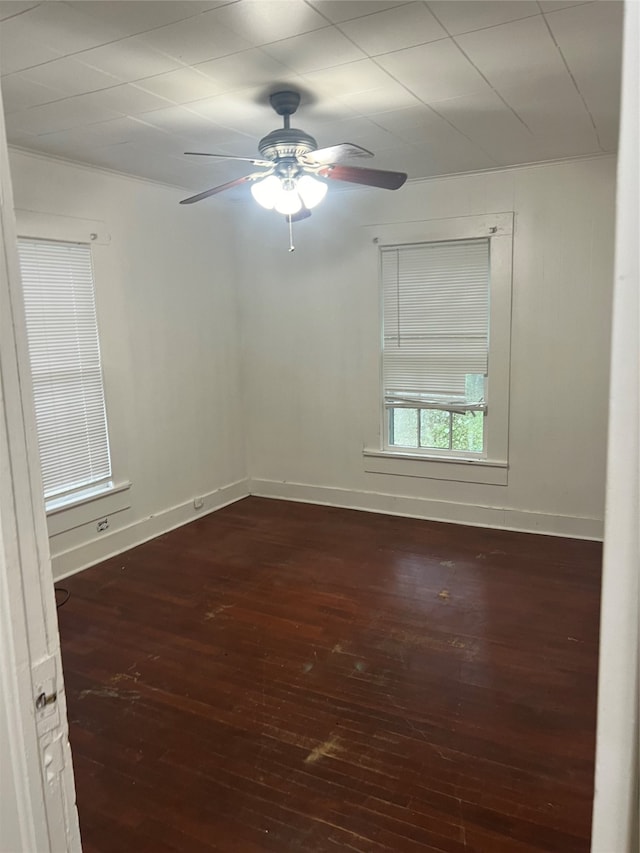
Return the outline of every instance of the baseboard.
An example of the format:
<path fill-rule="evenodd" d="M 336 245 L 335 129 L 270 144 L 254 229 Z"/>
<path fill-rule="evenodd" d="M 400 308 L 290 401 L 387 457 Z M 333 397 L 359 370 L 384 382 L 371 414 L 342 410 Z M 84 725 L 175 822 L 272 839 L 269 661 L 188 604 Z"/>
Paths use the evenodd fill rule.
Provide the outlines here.
<path fill-rule="evenodd" d="M 593 518 L 555 515 L 516 509 L 435 500 L 296 483 L 257 479 L 250 479 L 249 484 L 250 493 L 257 496 L 308 503 L 333 506 L 391 515 L 396 515 L 421 519 L 571 538 L 601 541 L 603 536 L 603 521 Z"/>
<path fill-rule="evenodd" d="M 195 511 L 192 500 L 180 504 L 126 526 L 104 534 L 78 546 L 52 555 L 53 580 L 57 581 L 119 554 L 200 517 L 216 511 L 249 495 L 248 480 L 244 479 L 226 485 L 203 496 L 203 507 Z"/>

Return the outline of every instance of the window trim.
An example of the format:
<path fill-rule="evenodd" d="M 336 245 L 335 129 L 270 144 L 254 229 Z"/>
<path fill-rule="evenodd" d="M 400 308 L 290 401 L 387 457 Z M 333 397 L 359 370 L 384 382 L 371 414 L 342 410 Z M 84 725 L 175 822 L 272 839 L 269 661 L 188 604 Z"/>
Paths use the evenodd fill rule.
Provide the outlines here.
<path fill-rule="evenodd" d="M 363 455 L 366 472 L 507 485 L 508 475 L 509 398 L 511 333 L 512 258 L 513 254 L 513 212 L 498 213 L 370 226 L 364 229 L 372 241 L 378 262 L 380 245 L 397 245 L 490 237 L 490 257 L 489 366 L 486 391 L 485 433 L 486 442 L 483 454 L 469 454 L 463 457 L 454 457 L 446 450 L 407 448 L 397 450 L 387 445 L 388 407 L 385 403 L 382 373 L 382 285 L 377 262 L 378 280 L 379 366 L 378 403 L 379 417 L 376 441 L 372 433 L 366 440 Z"/>

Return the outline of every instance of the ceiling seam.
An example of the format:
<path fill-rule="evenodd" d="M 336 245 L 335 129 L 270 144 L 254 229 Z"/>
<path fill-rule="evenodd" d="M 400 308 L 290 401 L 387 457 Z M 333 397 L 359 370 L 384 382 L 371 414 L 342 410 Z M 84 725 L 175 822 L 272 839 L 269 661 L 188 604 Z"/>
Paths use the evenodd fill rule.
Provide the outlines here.
<path fill-rule="evenodd" d="M 439 113 L 428 103 L 419 96 L 410 88 L 405 84 L 399 80 L 389 71 L 382 66 L 377 60 L 378 56 L 386 56 L 400 52 L 404 49 L 400 49 L 375 56 L 365 53 L 366 58 L 368 59 L 391 80 L 402 88 L 424 106 L 444 121 L 458 134 L 464 138 L 473 146 L 483 153 L 497 166 L 499 165 L 492 155 L 479 144 L 468 136 L 448 119 Z M 388 129 L 379 124 L 375 120 L 375 114 L 371 115 L 364 115 L 361 113 L 355 113 L 356 115 L 369 121 L 375 126 L 380 129 L 389 132 Z M 447 36 L 412 46 L 417 47 L 444 41 L 451 37 L 445 27 L 441 27 L 447 34 Z M 339 23 L 333 24 L 345 38 L 349 40 L 352 44 L 360 50 L 363 50 L 348 34 L 344 32 Z M 416 148 L 415 144 L 401 140 L 406 144 Z M 442 26 L 435 15 L 434 16 L 440 25 Z M 374 14 L 382 14 L 380 13 L 371 13 Z M 308 4 L 308 0 L 304 1 Z"/>
<path fill-rule="evenodd" d="M 541 15 L 545 25 L 562 61 L 588 115 L 596 136 L 597 143 L 600 150 L 604 153 L 605 149 L 601 141 L 599 132 L 595 120 L 583 94 L 573 74 L 561 48 L 554 35 L 545 13 L 538 0 L 538 5 L 541 11 Z"/>
<path fill-rule="evenodd" d="M 28 8 L 14 13 L 5 17 L 0 20 L 0 26 L 6 21 L 10 20 L 25 14 L 40 6 L 44 5 L 41 1 L 37 3 L 34 3 L 34 5 Z"/>
<path fill-rule="evenodd" d="M 200 16 L 238 3 L 241 0 L 229 0 L 221 6 L 220 6 L 191 15 L 169 24 L 164 24 L 135 33 L 113 39 L 109 41 L 86 48 L 61 55 L 55 59 L 49 59 L 44 62 L 33 65 L 22 69 L 17 69 L 1 76 L 8 76 L 12 74 L 19 74 L 34 68 L 39 68 L 52 62 L 67 58 L 74 58 L 85 53 L 132 39 L 134 39 L 154 31 L 175 25 L 187 20 L 192 20 Z M 173 56 L 149 45 L 146 45 L 155 52 L 180 64 L 181 67 L 188 68 L 192 67 Z M 25 10 L 11 17 L 14 18 L 19 15 L 26 14 L 45 4 L 40 2 L 38 5 Z M 90 17 L 90 21 L 104 25 L 99 19 Z M 73 13 L 74 11 L 65 0 L 62 0 L 63 5 L 70 9 Z M 101 70 L 94 67 L 87 63 L 91 67 L 95 70 Z M 120 2 L 126 2 L 126 0 L 120 0 Z"/>
<path fill-rule="evenodd" d="M 532 130 L 524 120 L 493 85 L 486 76 L 471 59 L 447 28 L 440 20 L 430 7 L 427 1 L 425 4 L 429 10 L 434 16 L 438 22 L 449 35 L 449 36 L 458 49 L 496 95 L 533 137 L 534 135 Z M 484 29 L 493 29 L 497 27 L 481 28 Z M 527 17 L 538 17 L 536 15 Z"/>

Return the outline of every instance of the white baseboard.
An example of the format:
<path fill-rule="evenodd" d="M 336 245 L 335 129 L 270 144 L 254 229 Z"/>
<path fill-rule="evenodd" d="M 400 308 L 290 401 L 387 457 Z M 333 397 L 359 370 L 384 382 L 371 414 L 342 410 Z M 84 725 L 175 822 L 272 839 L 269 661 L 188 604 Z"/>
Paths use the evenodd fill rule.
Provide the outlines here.
<path fill-rule="evenodd" d="M 249 495 L 248 480 L 244 479 L 233 483 L 228 484 L 205 495 L 202 508 L 198 510 L 194 509 L 193 500 L 177 505 L 109 533 L 102 534 L 79 546 L 52 555 L 53 580 L 57 581 L 119 554 L 169 531 L 195 520 L 199 517 L 216 511 Z"/>
<path fill-rule="evenodd" d="M 595 518 L 553 515 L 531 511 L 400 496 L 381 493 L 269 480 L 251 479 L 249 483 L 249 494 L 271 498 L 354 509 L 358 510 L 473 526 L 486 527 L 555 536 L 601 541 L 603 535 L 603 521 Z"/>

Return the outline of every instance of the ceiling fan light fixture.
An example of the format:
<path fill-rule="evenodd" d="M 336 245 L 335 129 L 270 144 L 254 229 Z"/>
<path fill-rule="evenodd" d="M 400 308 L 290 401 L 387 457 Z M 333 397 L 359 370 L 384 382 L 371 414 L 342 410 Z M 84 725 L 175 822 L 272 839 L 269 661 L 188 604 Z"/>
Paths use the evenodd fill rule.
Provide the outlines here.
<path fill-rule="evenodd" d="M 307 209 L 311 209 L 318 205 L 324 198 L 327 192 L 327 185 L 323 182 L 309 175 L 304 175 L 297 180 L 296 187 L 298 193 L 304 205 Z"/>
<path fill-rule="evenodd" d="M 262 180 L 256 182 L 251 185 L 251 192 L 255 200 L 262 206 L 267 209 L 273 209 L 277 203 L 282 187 L 280 179 L 274 175 L 270 175 Z"/>
<path fill-rule="evenodd" d="M 293 215 L 299 212 L 302 207 L 302 201 L 294 184 L 288 187 L 283 184 L 277 195 L 274 207 L 277 212 L 286 215 Z"/>

